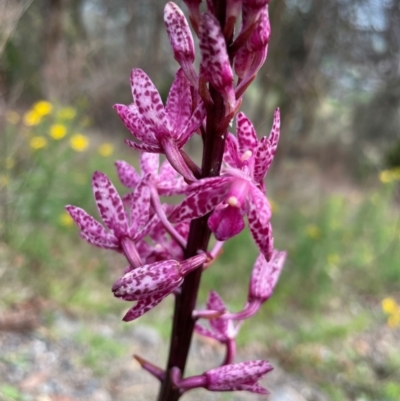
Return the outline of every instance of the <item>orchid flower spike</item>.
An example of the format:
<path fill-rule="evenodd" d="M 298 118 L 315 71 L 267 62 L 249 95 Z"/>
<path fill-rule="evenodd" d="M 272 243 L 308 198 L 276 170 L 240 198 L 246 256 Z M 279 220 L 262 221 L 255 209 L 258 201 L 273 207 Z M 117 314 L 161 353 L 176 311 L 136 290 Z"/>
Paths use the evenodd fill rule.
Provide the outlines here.
<path fill-rule="evenodd" d="M 159 93 L 150 79 L 141 69 L 132 69 L 131 84 L 134 103 L 128 106 L 117 103 L 114 107 L 127 128 L 141 143 L 125 140 L 129 147 L 152 153 L 164 153 L 173 167 L 189 182 L 197 180 L 183 158 L 180 150 L 201 125 L 205 116 L 204 104 L 200 101 L 192 113 L 192 99 L 189 82 L 181 69 L 178 70 L 167 100 L 165 108 Z"/>

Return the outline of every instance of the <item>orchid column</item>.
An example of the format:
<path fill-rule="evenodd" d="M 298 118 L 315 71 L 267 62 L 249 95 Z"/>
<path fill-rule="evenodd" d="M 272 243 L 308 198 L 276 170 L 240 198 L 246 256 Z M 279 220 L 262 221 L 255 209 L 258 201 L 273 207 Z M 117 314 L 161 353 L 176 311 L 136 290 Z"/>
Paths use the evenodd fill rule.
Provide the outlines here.
<path fill-rule="evenodd" d="M 164 20 L 175 58 L 179 65 L 165 105 L 149 77 L 141 69 L 133 69 L 131 76 L 133 103 L 129 105 L 115 104 L 116 111 L 136 140 L 125 143 L 140 152 L 140 173 L 124 161 L 117 161 L 116 166 L 121 182 L 132 191 L 120 197 L 108 177 L 99 171 L 93 174 L 94 196 L 105 227 L 77 206 L 66 206 L 81 231 L 81 236 L 93 245 L 123 254 L 128 263 L 122 275 L 111 288 L 115 296 L 129 302 L 136 302 L 123 317 L 125 321 L 134 320 L 153 308 L 169 295 L 176 297 L 169 356 L 165 370 L 137 355 L 140 365 L 162 382 L 158 401 L 176 401 L 187 391 L 200 387 L 213 391 L 249 391 L 262 394 L 269 393 L 257 381 L 272 369 L 268 361 L 260 360 L 234 363 L 236 350 L 235 338 L 243 321 L 254 315 L 271 296 L 287 254 L 274 249 L 271 223 L 271 209 L 267 199 L 264 180 L 276 152 L 280 129 L 279 109 L 275 111 L 273 125 L 269 136 L 259 139 L 251 122 L 240 110 L 242 97 L 266 59 L 270 30 L 268 15 L 268 0 L 209 0 L 203 5 L 201 0 L 185 0 L 193 30 L 198 38 L 201 52 L 199 72 L 195 67 L 195 46 L 188 22 L 177 5 L 169 1 L 165 8 Z M 225 241 L 238 234 L 245 228 L 245 216 L 252 236 L 260 252 L 250 277 L 247 302 L 241 311 L 229 312 L 218 294 L 212 290 L 205 310 L 195 310 L 202 271 L 209 267 Z M 226 350 L 221 366 L 196 376 L 183 377 L 192 337 L 194 331 L 223 343 Z M 196 134 L 200 135 L 203 143 L 202 165 L 198 166 L 182 148 Z M 162 204 L 159 197 L 181 194 L 185 199 L 178 205 Z M 214 249 L 208 250 L 211 234 L 217 239 Z M 234 120 L 236 127 L 236 135 L 227 131 Z M 200 324 L 199 319 L 209 320 L 209 327 Z M 159 154 L 165 155 L 166 159 L 160 167 Z"/>

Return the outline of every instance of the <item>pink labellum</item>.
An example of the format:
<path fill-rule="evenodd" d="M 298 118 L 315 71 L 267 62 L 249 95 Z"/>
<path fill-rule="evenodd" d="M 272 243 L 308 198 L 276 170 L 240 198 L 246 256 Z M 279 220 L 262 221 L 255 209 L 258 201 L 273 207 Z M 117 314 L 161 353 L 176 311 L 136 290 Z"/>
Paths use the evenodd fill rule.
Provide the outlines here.
<path fill-rule="evenodd" d="M 244 219 L 244 211 L 237 207 L 233 207 L 227 204 L 223 204 L 218 206 L 213 212 L 208 221 L 208 225 L 218 241 L 225 241 L 230 238 L 238 234 L 243 230 L 245 226 Z"/>

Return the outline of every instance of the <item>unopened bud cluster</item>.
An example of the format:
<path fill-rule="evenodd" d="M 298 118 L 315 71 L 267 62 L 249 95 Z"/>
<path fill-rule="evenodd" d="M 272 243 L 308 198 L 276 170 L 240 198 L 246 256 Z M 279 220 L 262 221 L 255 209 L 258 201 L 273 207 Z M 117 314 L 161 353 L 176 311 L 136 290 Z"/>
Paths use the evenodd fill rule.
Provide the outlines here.
<path fill-rule="evenodd" d="M 125 321 L 136 319 L 154 307 L 170 294 L 179 294 L 186 277 L 194 271 L 209 266 L 225 242 L 245 229 L 245 218 L 259 253 L 254 265 L 249 284 L 247 301 L 241 311 L 230 313 L 217 292 L 211 290 L 205 310 L 193 310 L 194 330 L 201 335 L 217 340 L 227 348 L 222 365 L 197 376 L 183 378 L 180 367 L 173 367 L 166 371 L 136 356 L 143 367 L 163 382 L 168 375 L 181 394 L 190 389 L 202 387 L 212 391 L 244 390 L 264 394 L 268 392 L 257 381 L 273 368 L 266 360 L 235 363 L 236 336 L 243 321 L 256 313 L 272 294 L 283 266 L 286 254 L 274 248 L 271 222 L 271 208 L 266 196 L 265 179 L 277 149 L 280 131 L 280 109 L 275 110 L 271 133 L 259 139 L 252 123 L 240 109 L 243 94 L 265 61 L 271 32 L 268 15 L 268 0 L 234 0 L 216 1 L 186 0 L 191 25 L 199 41 L 199 71 L 195 67 L 195 45 L 188 21 L 180 8 L 170 1 L 165 7 L 164 21 L 175 59 L 179 65 L 165 105 L 148 75 L 140 69 L 133 69 L 130 78 L 133 100 L 129 105 L 117 104 L 113 107 L 135 140 L 126 140 L 127 145 L 140 152 L 140 172 L 123 160 L 115 163 L 120 180 L 130 191 L 121 197 L 107 176 L 100 172 L 94 172 L 92 184 L 95 200 L 103 225 L 77 206 L 67 206 L 67 210 L 79 228 L 83 239 L 95 246 L 121 253 L 126 257 L 127 265 L 112 288 L 115 297 L 135 303 L 124 316 Z M 214 140 L 209 133 L 211 111 L 218 95 L 223 109 L 213 135 L 224 140 L 223 164 L 220 173 L 207 175 L 184 151 L 184 145 L 197 133 L 206 141 Z M 217 241 L 215 248 L 208 251 L 199 248 L 196 255 L 186 257 L 185 252 L 190 234 L 190 222 L 208 215 L 208 227 Z M 162 203 L 161 197 L 183 195 L 183 200 L 177 205 Z M 228 132 L 231 121 L 236 123 L 236 133 Z M 208 325 L 200 324 L 199 319 L 207 319 Z M 166 159 L 160 164 L 160 155 Z"/>

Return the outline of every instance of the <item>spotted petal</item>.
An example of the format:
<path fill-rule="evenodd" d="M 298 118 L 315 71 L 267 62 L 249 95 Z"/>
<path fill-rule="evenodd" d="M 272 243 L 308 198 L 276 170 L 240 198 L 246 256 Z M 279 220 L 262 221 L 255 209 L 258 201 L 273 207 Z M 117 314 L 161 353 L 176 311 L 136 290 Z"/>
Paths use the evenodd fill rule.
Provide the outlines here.
<path fill-rule="evenodd" d="M 255 361 L 248 361 L 235 364 L 226 365 L 210 370 L 205 373 L 207 377 L 208 381 L 206 388 L 212 391 L 234 391 L 243 390 L 261 394 L 268 394 L 268 391 L 257 383 L 258 380 L 273 369 L 268 361 L 257 360 Z"/>
<path fill-rule="evenodd" d="M 237 133 L 239 145 L 239 151 L 241 156 L 244 153 L 249 150 L 254 154 L 257 148 L 258 142 L 257 136 L 253 125 L 249 119 L 245 115 L 243 112 L 240 112 L 237 117 Z"/>
<path fill-rule="evenodd" d="M 128 106 L 120 104 L 116 104 L 114 107 L 127 129 L 139 140 L 147 144 L 156 145 L 158 142 L 151 127 L 145 124 L 142 119 L 138 112 L 137 106 L 134 103 Z"/>
<path fill-rule="evenodd" d="M 119 245 L 118 241 L 115 236 L 110 233 L 98 222 L 94 218 L 88 214 L 82 209 L 78 207 L 67 205 L 66 209 L 72 218 L 81 230 L 81 236 L 87 241 L 93 245 L 97 246 L 101 248 L 114 249 L 118 249 Z"/>
<path fill-rule="evenodd" d="M 232 134 L 228 132 L 227 138 L 226 136 L 224 155 L 224 162 L 230 166 L 231 167 L 236 168 L 240 168 L 242 164 L 239 155 L 238 145 L 238 141 L 236 137 Z"/>
<path fill-rule="evenodd" d="M 141 299 L 127 312 L 123 318 L 123 321 L 128 322 L 136 319 L 140 317 L 147 312 L 152 309 L 156 306 L 165 298 L 170 294 L 170 291 L 166 291 L 161 293 L 155 294 L 143 299 Z"/>
<path fill-rule="evenodd" d="M 143 122 L 153 128 L 157 137 L 163 133 L 167 132 L 167 128 L 168 122 L 164 107 L 159 92 L 145 72 L 140 69 L 133 69 L 131 75 L 132 94 L 139 114 L 143 120 Z"/>
<path fill-rule="evenodd" d="M 226 307 L 222 299 L 216 291 L 210 291 L 209 296 L 207 302 L 207 308 L 211 310 L 220 311 L 226 311 Z M 223 319 L 217 318 L 210 320 L 210 326 L 218 333 L 222 333 L 225 337 L 228 331 L 228 327 L 229 321 Z"/>
<path fill-rule="evenodd" d="M 93 191 L 95 199 L 99 212 L 106 227 L 112 231 L 117 238 L 127 234 L 128 228 L 128 223 L 122 200 L 111 182 L 105 174 L 98 171 L 94 173 L 92 181 Z"/>
<path fill-rule="evenodd" d="M 117 160 L 115 164 L 119 178 L 122 184 L 128 188 L 133 189 L 136 187 L 140 180 L 140 177 L 133 166 L 126 162 L 121 160 Z"/>
<path fill-rule="evenodd" d="M 248 301 L 258 300 L 265 302 L 272 294 L 277 282 L 283 266 L 286 256 L 286 252 L 274 251 L 271 259 L 268 263 L 263 254 L 259 255 L 254 265 L 250 282 Z"/>
<path fill-rule="evenodd" d="M 143 179 L 138 185 L 131 199 L 131 207 L 130 214 L 131 224 L 129 230 L 129 234 L 131 238 L 136 238 L 138 234 L 140 229 L 142 229 L 149 220 L 150 208 L 150 189 L 145 179 Z"/>
<path fill-rule="evenodd" d="M 211 211 L 220 203 L 224 200 L 229 190 L 232 177 L 226 176 L 221 177 L 207 178 L 200 181 L 200 182 L 193 185 L 197 190 L 193 193 L 189 194 L 183 202 L 176 207 L 170 216 L 170 220 L 176 223 L 179 222 L 188 221 L 203 216 Z"/>
<path fill-rule="evenodd" d="M 147 175 L 151 175 L 155 177 L 158 175 L 159 163 L 159 154 L 144 152 L 142 152 L 140 156 L 140 164 L 142 175 L 143 176 Z"/>
<path fill-rule="evenodd" d="M 170 89 L 165 109 L 166 111 L 171 129 L 172 136 L 176 139 L 180 136 L 183 129 L 189 120 L 191 116 L 192 99 L 190 89 L 190 85 L 181 68 L 176 73 L 175 79 Z"/>
<path fill-rule="evenodd" d="M 248 217 L 249 227 L 253 238 L 261 251 L 267 259 L 271 256 L 269 253 L 271 251 L 268 238 L 270 237 L 270 228 L 271 208 L 264 194 L 256 186 L 252 185 L 250 188 L 250 193 Z"/>

